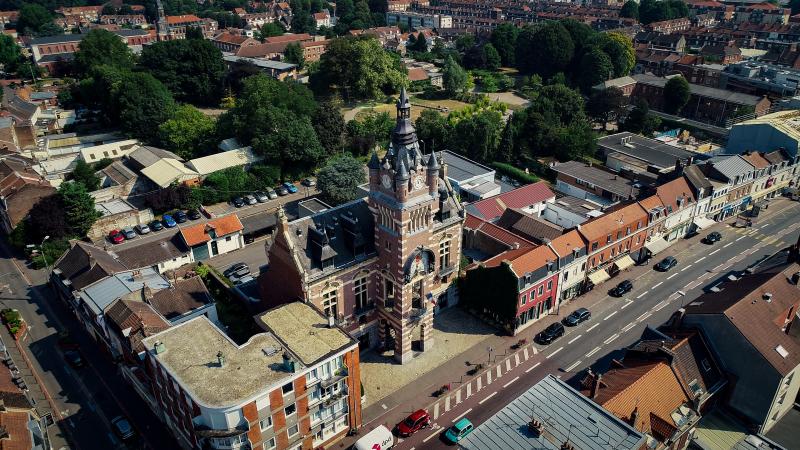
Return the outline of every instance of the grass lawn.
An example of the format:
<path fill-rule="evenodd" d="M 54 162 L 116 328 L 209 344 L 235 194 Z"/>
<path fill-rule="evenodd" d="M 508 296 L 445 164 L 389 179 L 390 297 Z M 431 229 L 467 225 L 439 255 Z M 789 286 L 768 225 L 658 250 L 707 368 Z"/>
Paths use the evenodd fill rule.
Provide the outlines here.
<path fill-rule="evenodd" d="M 448 109 L 438 111 L 445 116 L 451 111 L 460 110 L 469 104 L 454 100 L 429 100 L 416 97 L 411 97 L 412 107 L 411 112 L 412 116 L 412 120 L 416 120 L 425 108 L 419 105 L 427 106 L 433 108 L 437 108 L 441 107 Z M 355 118 L 363 117 L 368 111 L 387 112 L 392 118 L 396 118 L 396 107 L 394 103 L 390 104 L 385 104 L 380 103 L 370 106 L 364 105 L 360 111 L 356 113 Z M 342 111 L 345 115 L 351 108 Z"/>

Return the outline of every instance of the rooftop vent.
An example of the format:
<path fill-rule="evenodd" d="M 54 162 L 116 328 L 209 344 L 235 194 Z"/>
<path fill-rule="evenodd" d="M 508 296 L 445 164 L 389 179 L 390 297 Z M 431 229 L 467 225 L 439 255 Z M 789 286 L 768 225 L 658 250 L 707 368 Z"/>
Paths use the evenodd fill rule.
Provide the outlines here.
<path fill-rule="evenodd" d="M 160 354 L 164 353 L 166 351 L 166 347 L 164 343 L 160 341 L 156 341 L 154 345 L 155 352 L 157 355 Z"/>
<path fill-rule="evenodd" d="M 225 359 L 224 354 L 220 351 L 219 351 L 216 356 L 217 357 L 218 367 L 224 367 L 225 365 Z"/>
<path fill-rule="evenodd" d="M 789 353 L 782 345 L 778 345 L 775 349 L 775 350 L 782 358 L 786 358 L 789 354 Z"/>
<path fill-rule="evenodd" d="M 262 349 L 262 350 L 266 356 L 270 357 L 276 354 L 279 350 L 272 346 L 267 346 Z"/>
<path fill-rule="evenodd" d="M 771 293 L 764 293 L 762 297 L 767 303 L 770 303 L 772 299 L 773 294 Z"/>

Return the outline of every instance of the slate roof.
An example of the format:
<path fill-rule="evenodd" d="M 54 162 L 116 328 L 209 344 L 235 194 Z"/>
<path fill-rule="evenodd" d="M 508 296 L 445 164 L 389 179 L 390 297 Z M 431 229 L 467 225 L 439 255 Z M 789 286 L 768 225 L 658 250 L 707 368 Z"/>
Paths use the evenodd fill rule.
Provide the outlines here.
<path fill-rule="evenodd" d="M 506 450 L 529 449 L 558 450 L 567 439 L 577 450 L 607 450 L 610 442 L 616 450 L 639 450 L 646 442 L 645 436 L 600 406 L 552 375 L 548 375 L 525 392 L 524 392 L 478 427 L 458 444 L 460 448 L 466 450 Z M 545 425 L 545 432 L 537 438 L 527 430 L 527 424 L 532 416 Z"/>
<path fill-rule="evenodd" d="M 136 353 L 142 352 L 145 349 L 141 342 L 145 338 L 169 328 L 170 324 L 147 303 L 140 301 L 129 299 L 118 299 L 108 307 L 105 313 L 105 317 L 108 324 L 122 336 L 127 336 L 132 350 Z"/>
<path fill-rule="evenodd" d="M 213 299 L 209 293 L 204 283 L 200 277 L 193 277 L 186 279 L 176 280 L 171 287 L 155 292 L 149 300 L 154 309 L 167 319 L 172 320 L 199 308 L 203 307 L 213 302 Z"/>
<path fill-rule="evenodd" d="M 493 221 L 497 219 L 502 215 L 506 208 L 527 208 L 538 203 L 544 202 L 555 197 L 555 195 L 545 182 L 540 181 L 536 183 L 531 184 L 488 198 L 467 205 L 467 211 L 471 214 L 484 220 Z M 448 178 L 449 176 L 449 166 L 448 168 Z"/>
<path fill-rule="evenodd" d="M 746 94 L 690 83 L 689 85 L 691 94 L 714 99 L 721 100 L 736 104 L 747 105 L 757 105 L 762 99 L 762 97 Z M 639 83 L 664 88 L 668 79 L 648 74 L 638 74 L 631 76 Z"/>
<path fill-rule="evenodd" d="M 97 173 L 99 173 L 113 181 L 114 185 L 123 185 L 130 181 L 134 180 L 138 177 L 120 161 L 114 161 L 113 163 L 102 169 Z"/>
<path fill-rule="evenodd" d="M 665 143 L 628 132 L 622 132 L 604 137 L 598 139 L 598 146 L 608 151 L 615 151 L 640 160 L 650 165 L 656 166 L 660 168 L 667 168 L 674 167 L 678 159 L 685 163 L 692 157 L 693 153 Z"/>
<path fill-rule="evenodd" d="M 778 165 L 785 161 L 788 161 L 789 159 L 782 151 L 778 150 L 770 152 L 766 153 L 763 153 L 763 157 L 773 165 Z"/>
<path fill-rule="evenodd" d="M 464 224 L 464 230 L 473 230 L 484 235 L 489 237 L 494 240 L 503 243 L 510 247 L 518 246 L 521 247 L 533 247 L 535 244 L 522 237 L 515 234 L 499 226 L 489 222 L 484 221 L 474 216 L 468 214 Z"/>
<path fill-rule="evenodd" d="M 128 268 L 133 269 L 154 266 L 161 262 L 184 256 L 190 252 L 190 250 L 179 237 L 179 233 L 175 232 L 174 234 L 154 241 L 150 241 L 140 245 L 124 248 L 115 252 L 118 260 Z"/>
<path fill-rule="evenodd" d="M 588 182 L 605 190 L 627 199 L 635 196 L 635 189 L 633 186 L 633 182 L 621 176 L 582 162 L 576 161 L 570 161 L 556 164 L 552 168 L 555 172 L 564 174 L 571 177 Z"/>
<path fill-rule="evenodd" d="M 714 169 L 729 180 L 732 181 L 737 177 L 752 171 L 755 167 L 740 155 L 720 155 L 709 160 L 711 163 Z"/>
<path fill-rule="evenodd" d="M 494 170 L 481 164 L 475 162 L 457 153 L 445 150 L 440 153 L 442 160 L 447 164 L 447 177 L 460 183 L 482 175 L 494 173 Z M 428 78 L 427 74 L 425 73 L 424 79 Z M 424 73 L 424 69 L 419 69 Z"/>
<path fill-rule="evenodd" d="M 31 409 L 33 406 L 23 392 L 13 381 L 11 371 L 5 367 L 0 368 L 0 399 L 6 407 L 25 409 Z"/>
<path fill-rule="evenodd" d="M 2 206 L 7 216 L 12 227 L 14 227 L 27 217 L 33 207 L 42 199 L 54 194 L 57 191 L 50 184 L 44 181 L 33 183 L 24 183 L 18 178 L 10 193 L 4 194 Z"/>
<path fill-rule="evenodd" d="M 140 169 L 148 167 L 156 163 L 162 159 L 175 159 L 179 161 L 183 161 L 183 159 L 173 153 L 166 150 L 155 147 L 147 146 L 142 146 L 127 155 L 127 158 L 139 166 Z"/>
<path fill-rule="evenodd" d="M 102 248 L 78 240 L 54 265 L 54 269 L 59 269 L 61 272 L 60 277 L 71 281 L 72 289 L 79 290 L 112 274 L 128 270 L 125 266 Z"/>
<path fill-rule="evenodd" d="M 99 315 L 115 300 L 135 291 L 141 290 L 144 285 L 155 291 L 170 287 L 170 283 L 157 272 L 150 268 L 145 268 L 140 270 L 123 272 L 117 273 L 94 283 L 84 288 L 79 294 L 81 299 L 90 309 L 94 314 Z"/>
<path fill-rule="evenodd" d="M 563 227 L 525 213 L 519 209 L 507 208 L 495 223 L 499 226 L 525 238 L 525 239 L 542 243 L 546 240 L 552 240 L 564 233 Z"/>
<path fill-rule="evenodd" d="M 707 177 L 697 165 L 692 165 L 684 168 L 684 175 L 690 183 L 693 186 L 698 189 L 710 190 L 713 186 Z"/>

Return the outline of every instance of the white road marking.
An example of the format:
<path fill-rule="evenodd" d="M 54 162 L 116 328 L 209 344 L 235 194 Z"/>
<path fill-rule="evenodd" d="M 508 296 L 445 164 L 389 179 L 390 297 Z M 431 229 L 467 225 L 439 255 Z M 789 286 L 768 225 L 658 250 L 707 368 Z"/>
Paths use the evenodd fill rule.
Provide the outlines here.
<path fill-rule="evenodd" d="M 733 242 L 730 242 L 726 244 L 722 247 L 725 248 L 726 248 L 733 244 Z"/>
<path fill-rule="evenodd" d="M 502 370 L 500 365 L 499 364 L 496 368 L 496 378 L 500 378 L 502 375 Z"/>
<path fill-rule="evenodd" d="M 559 347 L 559 348 L 550 354 L 546 356 L 546 359 L 548 359 L 550 358 L 559 352 L 563 349 L 563 347 Z"/>
<path fill-rule="evenodd" d="M 682 272 L 689 269 L 690 267 L 691 269 L 692 264 L 690 264 L 686 266 L 681 269 L 681 273 Z"/>
<path fill-rule="evenodd" d="M 437 402 L 434 406 L 433 410 L 433 414 L 434 420 L 438 418 L 439 414 L 439 403 Z"/>
<path fill-rule="evenodd" d="M 721 250 L 721 248 L 720 250 L 719 248 L 715 250 L 710 253 L 709 254 L 709 255 L 713 255 Z"/>
<path fill-rule="evenodd" d="M 644 313 L 640 315 L 636 320 L 639 321 L 645 318 L 648 313 Z"/>
<path fill-rule="evenodd" d="M 604 344 L 608 344 L 613 341 L 619 337 L 619 335 L 620 334 L 616 333 L 609 338 L 604 341 Z"/>
<path fill-rule="evenodd" d="M 506 372 L 510 371 L 511 369 L 511 361 L 512 360 L 508 359 L 506 361 Z"/>
<path fill-rule="evenodd" d="M 471 382 L 466 385 L 466 396 L 468 399 L 471 395 L 472 394 L 471 389 L 472 384 Z"/>
<path fill-rule="evenodd" d="M 519 365 L 520 363 L 520 357 L 519 353 L 516 353 L 514 356 L 515 363 L 515 367 Z"/>
<path fill-rule="evenodd" d="M 636 325 L 635 323 L 630 323 L 621 330 L 623 333 L 628 331 Z"/>
<path fill-rule="evenodd" d="M 467 414 L 472 411 L 472 408 L 470 408 L 463 413 L 454 419 L 453 418 L 453 423 L 457 422 L 458 420 L 462 418 Z"/>
<path fill-rule="evenodd" d="M 647 292 L 644 292 L 642 293 L 635 298 L 638 299 L 639 299 L 645 295 L 646 295 Z"/>
<path fill-rule="evenodd" d="M 624 309 L 629 306 L 634 302 L 630 300 L 626 300 L 628 301 L 620 308 L 623 309 Z"/>
<path fill-rule="evenodd" d="M 582 337 L 582 334 L 580 334 L 578 335 L 568 342 L 568 344 L 571 344 L 577 340 L 581 337 Z"/>
<path fill-rule="evenodd" d="M 652 286 L 651 290 L 652 289 L 654 289 L 658 287 L 662 284 L 664 283 L 662 282 L 657 283 L 656 285 Z"/>
<path fill-rule="evenodd" d="M 673 278 L 678 275 L 678 273 L 674 273 L 668 277 L 667 276 L 667 280 L 669 280 Z"/>
<path fill-rule="evenodd" d="M 663 301 L 657 305 L 654 309 L 654 311 L 659 311 L 665 307 L 668 303 L 667 301 Z"/>
<path fill-rule="evenodd" d="M 507 383 L 503 385 L 503 388 L 505 388 L 507 387 L 519 379 L 519 376 L 518 376 L 511 380 Z"/>
<path fill-rule="evenodd" d="M 385 410 L 389 409 L 388 408 L 385 404 L 381 404 L 381 407 Z"/>
<path fill-rule="evenodd" d="M 595 348 L 585 355 L 587 357 L 589 357 L 598 352 L 601 348 L 600 346 L 595 347 Z"/>
<path fill-rule="evenodd" d="M 570 372 L 582 362 L 583 361 L 579 360 L 577 361 L 565 369 L 565 372 Z"/>
<path fill-rule="evenodd" d="M 703 260 L 706 259 L 706 256 L 704 256 L 702 257 L 697 259 L 695 262 L 698 263 Z"/>
<path fill-rule="evenodd" d="M 422 442 L 425 443 L 431 439 L 438 434 L 439 434 L 439 432 L 438 430 L 436 431 L 430 435 L 428 437 L 424 438 Z"/>
<path fill-rule="evenodd" d="M 523 351 L 524 359 L 526 362 L 529 358 L 528 348 L 526 346 Z"/>
<path fill-rule="evenodd" d="M 598 323 L 596 323 L 588 329 L 586 331 L 587 333 L 595 328 L 600 324 Z"/>
<path fill-rule="evenodd" d="M 738 241 L 744 238 L 746 236 L 741 236 L 734 241 Z"/>
<path fill-rule="evenodd" d="M 603 319 L 605 321 L 609 319 L 615 315 L 619 311 L 614 311 Z"/>
<path fill-rule="evenodd" d="M 537 367 L 541 364 L 541 362 L 537 362 L 536 364 L 529 368 L 530 369 L 525 370 L 525 373 L 528 373 Z"/>
<path fill-rule="evenodd" d="M 485 402 L 491 398 L 498 393 L 496 391 L 490 394 L 486 397 L 483 400 L 479 401 L 480 406 L 481 405 Z"/>
<path fill-rule="evenodd" d="M 477 379 L 476 391 L 480 391 L 482 387 L 482 378 L 480 375 Z"/>

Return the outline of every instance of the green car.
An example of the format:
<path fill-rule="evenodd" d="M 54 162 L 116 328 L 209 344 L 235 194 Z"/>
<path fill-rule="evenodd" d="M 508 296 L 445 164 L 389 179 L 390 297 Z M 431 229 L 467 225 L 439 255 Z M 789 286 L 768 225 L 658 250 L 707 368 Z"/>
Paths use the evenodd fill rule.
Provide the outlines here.
<path fill-rule="evenodd" d="M 474 428 L 473 424 L 466 418 L 463 418 L 459 420 L 445 432 L 444 436 L 446 440 L 454 444 L 458 443 L 462 439 L 472 432 Z"/>

